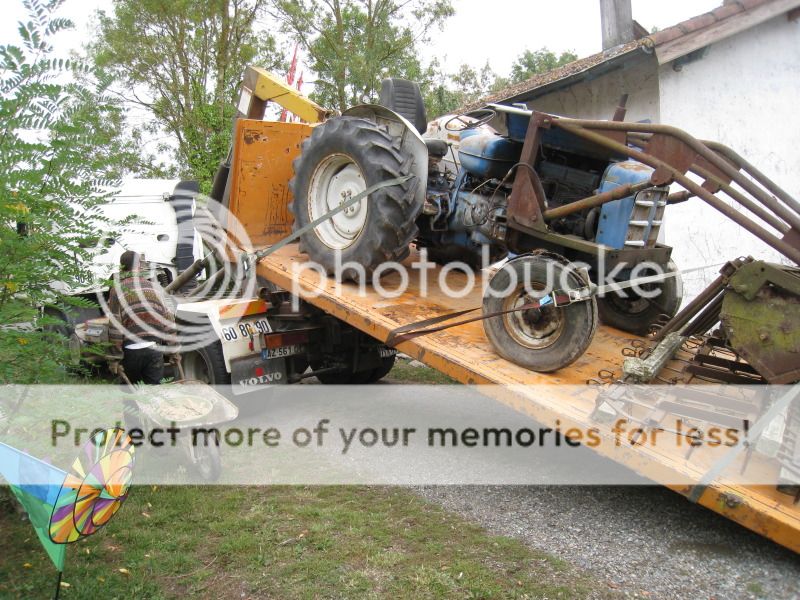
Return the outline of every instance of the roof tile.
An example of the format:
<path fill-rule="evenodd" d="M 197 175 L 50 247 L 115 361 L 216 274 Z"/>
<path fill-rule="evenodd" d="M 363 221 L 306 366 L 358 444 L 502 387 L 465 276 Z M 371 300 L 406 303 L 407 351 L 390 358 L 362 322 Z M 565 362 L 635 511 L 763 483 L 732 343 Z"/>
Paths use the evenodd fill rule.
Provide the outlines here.
<path fill-rule="evenodd" d="M 741 4 L 737 2 L 734 2 L 715 8 L 711 11 L 718 20 L 723 20 L 740 12 L 744 10 Z"/>
<path fill-rule="evenodd" d="M 705 14 L 694 17 L 682 23 L 683 29 L 689 32 L 693 32 L 711 25 L 717 22 L 717 18 L 711 13 L 705 13 Z"/>
<path fill-rule="evenodd" d="M 737 0 L 743 6 L 745 10 L 750 10 L 761 5 L 769 3 L 774 0 Z"/>
<path fill-rule="evenodd" d="M 661 44 L 666 43 L 683 36 L 684 32 L 677 26 L 673 26 L 666 29 L 662 30 L 650 35 L 650 38 L 656 46 Z"/>

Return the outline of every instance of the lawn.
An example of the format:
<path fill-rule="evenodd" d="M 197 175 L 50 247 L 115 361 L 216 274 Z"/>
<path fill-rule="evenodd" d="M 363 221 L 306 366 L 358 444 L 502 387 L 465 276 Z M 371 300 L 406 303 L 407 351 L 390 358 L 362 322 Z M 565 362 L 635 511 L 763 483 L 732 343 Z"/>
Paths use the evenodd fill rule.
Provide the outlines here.
<path fill-rule="evenodd" d="M 404 357 L 398 357 L 393 368 L 383 381 L 394 383 L 433 384 L 443 385 L 450 384 L 456 384 L 456 381 L 440 372 L 421 364 L 417 361 L 412 361 Z"/>
<path fill-rule="evenodd" d="M 612 594 L 608 588 L 559 559 L 531 549 L 510 538 L 495 536 L 403 488 L 339 486 L 323 487 L 282 486 L 254 487 L 137 486 L 108 528 L 69 547 L 60 598 L 147 599 L 194 597 L 243 599 L 250 598 L 565 598 L 604 597 Z M 0 501 L 0 598 L 51 599 L 57 575 L 29 524 Z M 434 370 L 400 359 L 386 380 L 393 383 L 447 383 L 453 381 Z"/>
<path fill-rule="evenodd" d="M 401 488 L 365 487 L 159 487 L 134 487 L 127 503 L 106 529 L 69 547 L 61 598 L 176 598 L 180 597 L 233 598 L 582 598 L 606 588 L 563 562 L 533 550 L 512 539 L 492 535 Z M 6 509 L 0 516 L 0 598 L 52 598 L 56 574 L 28 523 Z"/>

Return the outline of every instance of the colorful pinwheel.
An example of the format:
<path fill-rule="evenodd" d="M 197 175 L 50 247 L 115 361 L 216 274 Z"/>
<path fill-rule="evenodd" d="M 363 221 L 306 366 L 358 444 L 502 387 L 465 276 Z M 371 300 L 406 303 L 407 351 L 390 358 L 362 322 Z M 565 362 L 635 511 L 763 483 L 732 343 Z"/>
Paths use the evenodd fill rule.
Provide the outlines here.
<path fill-rule="evenodd" d="M 123 429 L 115 428 L 96 432 L 73 463 L 71 470 L 64 479 L 53 509 L 49 525 L 49 537 L 56 544 L 66 544 L 92 534 L 107 523 L 119 509 L 128 496 L 135 459 L 133 446 L 130 438 Z"/>

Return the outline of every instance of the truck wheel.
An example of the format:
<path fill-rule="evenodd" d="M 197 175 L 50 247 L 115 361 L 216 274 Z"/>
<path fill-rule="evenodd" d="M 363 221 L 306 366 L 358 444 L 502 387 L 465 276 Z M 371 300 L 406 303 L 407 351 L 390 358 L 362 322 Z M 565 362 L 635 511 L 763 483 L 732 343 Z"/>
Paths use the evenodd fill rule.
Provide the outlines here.
<path fill-rule="evenodd" d="M 682 300 L 683 290 L 683 283 L 677 267 L 673 261 L 669 261 L 665 268 L 667 273 L 676 273 L 676 275 L 658 283 L 642 285 L 642 289 L 649 290 L 661 289 L 661 293 L 653 298 L 643 298 L 629 289 L 608 293 L 604 296 L 598 298 L 598 310 L 601 321 L 605 324 L 638 335 L 647 335 L 652 325 L 657 322 L 662 315 L 671 318 L 676 314 Z M 641 276 L 653 275 L 655 272 L 645 272 Z"/>
<path fill-rule="evenodd" d="M 230 375 L 226 369 L 221 342 L 217 341 L 200 349 L 190 351 L 182 354 L 182 363 L 184 374 L 188 380 L 200 381 L 212 385 L 226 385 L 230 383 Z"/>
<path fill-rule="evenodd" d="M 412 157 L 403 153 L 399 141 L 369 120 L 351 117 L 338 117 L 314 128 L 312 135 L 303 142 L 301 155 L 293 162 L 294 176 L 289 185 L 294 198 L 290 207 L 295 219 L 295 230 L 306 225 L 372 185 L 411 173 Z M 383 188 L 308 232 L 300 238 L 300 249 L 332 275 L 336 269 L 335 252 L 341 252 L 341 264 L 353 262 L 363 267 L 367 276 L 382 262 L 402 260 L 409 254 L 409 244 L 417 234 L 415 220 L 421 209 L 414 195 L 415 183 L 413 179 L 402 184 Z M 356 269 L 348 268 L 338 275 L 344 280 L 357 280 L 360 276 Z"/>
<path fill-rule="evenodd" d="M 571 364 L 586 351 L 594 335 L 598 319 L 596 301 L 592 299 L 559 307 L 546 306 L 542 308 L 508 313 L 483 320 L 484 331 L 497 353 L 504 358 L 528 369 L 539 372 L 551 372 Z M 571 289 L 579 289 L 586 285 L 582 277 L 570 266 L 550 257 L 525 255 L 511 260 L 492 277 L 485 293 L 483 303 L 483 313 L 487 314 L 511 309 L 529 303 L 539 296 L 539 292 L 558 290 L 563 279 Z"/>
<path fill-rule="evenodd" d="M 373 370 L 370 375 L 366 383 L 374 383 L 385 377 L 392 369 L 395 363 L 396 355 L 392 355 L 387 357 L 381 358 L 381 365 Z"/>

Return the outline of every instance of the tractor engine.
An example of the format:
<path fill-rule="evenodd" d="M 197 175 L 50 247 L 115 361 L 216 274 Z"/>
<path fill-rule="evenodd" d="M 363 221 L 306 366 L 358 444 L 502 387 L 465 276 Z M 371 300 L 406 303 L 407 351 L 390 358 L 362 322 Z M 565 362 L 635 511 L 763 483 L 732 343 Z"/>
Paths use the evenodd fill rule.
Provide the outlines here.
<path fill-rule="evenodd" d="M 507 198 L 511 191 L 511 185 L 496 178 L 486 178 L 462 168 L 455 175 L 441 167 L 441 161 L 433 158 L 430 163 L 426 198 L 421 215 L 417 221 L 419 227 L 418 246 L 427 248 L 429 258 L 440 265 L 459 260 L 472 267 L 482 267 L 482 253 L 487 252 L 487 260 L 491 263 L 503 258 L 506 253 L 504 247 Z"/>
<path fill-rule="evenodd" d="M 506 235 L 507 201 L 512 189 L 514 168 L 520 157 L 522 143 L 490 131 L 473 129 L 463 131 L 458 152 L 460 167 L 457 174 L 443 168 L 441 159 L 433 155 L 430 159 L 426 201 L 418 223 L 420 231 L 417 245 L 427 248 L 431 259 L 442 264 L 460 259 L 473 267 L 482 266 L 482 259 L 494 262 L 507 254 L 505 246 Z M 574 153 L 554 146 L 543 146 L 536 167 L 550 209 L 571 203 L 614 186 L 620 181 L 637 180 L 649 177 L 649 170 L 632 161 L 608 164 L 607 159 Z M 629 228 L 639 221 L 632 220 L 633 198 L 610 203 L 606 206 L 582 210 L 549 222 L 552 231 L 595 241 L 599 231 L 604 243 L 618 249 L 629 243 Z M 619 203 L 627 204 L 617 215 L 612 212 Z M 482 257 L 483 247 L 488 247 L 487 258 Z M 657 225 L 651 217 L 647 225 Z M 647 231 L 651 238 L 657 231 Z"/>

